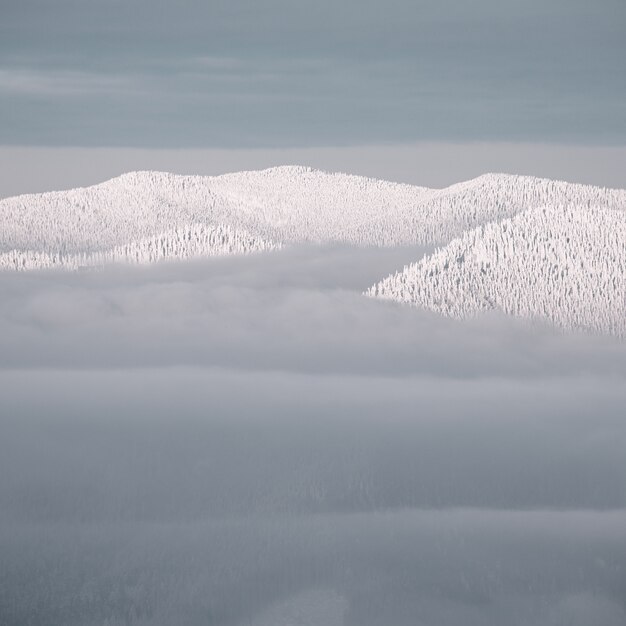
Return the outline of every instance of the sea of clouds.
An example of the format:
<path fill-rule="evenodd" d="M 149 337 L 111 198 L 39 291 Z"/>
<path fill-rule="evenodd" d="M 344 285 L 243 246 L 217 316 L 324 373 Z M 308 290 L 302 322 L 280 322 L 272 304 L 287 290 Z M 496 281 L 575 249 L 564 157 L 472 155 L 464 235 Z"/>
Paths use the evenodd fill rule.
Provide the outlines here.
<path fill-rule="evenodd" d="M 495 314 L 463 322 L 362 296 L 363 289 L 420 255 L 415 248 L 388 250 L 304 246 L 261 255 L 84 272 L 3 273 L 0 280 L 0 624 L 124 625 L 437 624 L 622 625 L 626 617 L 626 344 L 613 338 L 557 331 L 539 322 L 529 323 Z"/>

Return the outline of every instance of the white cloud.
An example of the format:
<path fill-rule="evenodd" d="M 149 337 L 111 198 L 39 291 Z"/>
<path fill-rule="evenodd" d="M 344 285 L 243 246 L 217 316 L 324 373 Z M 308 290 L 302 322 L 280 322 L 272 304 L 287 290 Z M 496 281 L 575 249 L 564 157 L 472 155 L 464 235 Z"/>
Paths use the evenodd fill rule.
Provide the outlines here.
<path fill-rule="evenodd" d="M 47 96 L 70 96 L 116 94 L 121 92 L 130 93 L 137 89 L 136 78 L 123 74 L 116 74 L 92 73 L 74 70 L 60 70 L 46 71 L 27 68 L 0 68 L 0 91 L 8 95 Z"/>

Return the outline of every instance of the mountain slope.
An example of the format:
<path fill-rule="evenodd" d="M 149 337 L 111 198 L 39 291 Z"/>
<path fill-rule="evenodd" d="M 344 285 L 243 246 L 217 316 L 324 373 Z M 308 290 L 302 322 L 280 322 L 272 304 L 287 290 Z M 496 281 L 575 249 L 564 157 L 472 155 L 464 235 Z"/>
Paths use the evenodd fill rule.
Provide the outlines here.
<path fill-rule="evenodd" d="M 254 251 L 292 242 L 343 242 L 352 244 L 381 246 L 446 243 L 469 229 L 491 221 L 503 219 L 542 204 L 618 206 L 626 206 L 626 192 L 525 177 L 489 174 L 439 191 L 354 176 L 326 173 L 303 167 L 280 167 L 262 171 L 244 172 L 215 177 L 183 176 L 154 172 L 133 172 L 92 187 L 59 192 L 19 196 L 0 201 L 0 253 L 3 267 L 34 267 L 60 264 L 69 266 L 111 258 L 136 260 L 135 248 L 154 238 L 195 228 L 230 229 L 250 239 L 250 247 L 237 245 L 230 249 L 197 244 L 194 255 Z M 166 245 L 172 258 L 178 258 L 178 248 Z M 148 263 L 154 256 L 139 254 Z"/>
<path fill-rule="evenodd" d="M 394 300 L 420 306 L 454 317 L 464 318 L 485 310 L 498 309 L 517 316 L 547 319 L 563 328 L 579 328 L 622 336 L 626 336 L 626 212 L 596 207 L 545 207 L 527 211 L 513 218 L 485 225 L 466 233 L 435 253 L 374 285 L 368 292 L 370 296 Z"/>
<path fill-rule="evenodd" d="M 170 259 L 184 259 L 235 254 L 246 254 L 277 249 L 281 245 L 256 238 L 243 231 L 235 230 L 229 227 L 193 224 L 182 228 L 127 243 L 107 250 L 81 253 L 43 252 L 35 250 L 18 251 L 14 250 L 0 254 L 0 269 L 24 270 L 53 268 L 76 269 L 84 267 L 96 267 L 114 263 L 147 264 Z"/>

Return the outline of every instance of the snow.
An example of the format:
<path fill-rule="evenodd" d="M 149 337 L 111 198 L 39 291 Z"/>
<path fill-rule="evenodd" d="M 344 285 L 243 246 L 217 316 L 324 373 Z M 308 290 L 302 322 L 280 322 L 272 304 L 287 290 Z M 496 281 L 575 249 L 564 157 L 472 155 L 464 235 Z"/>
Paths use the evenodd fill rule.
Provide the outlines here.
<path fill-rule="evenodd" d="M 387 246 L 446 243 L 470 229 L 544 204 L 626 206 L 626 192 L 520 176 L 490 174 L 439 191 L 345 174 L 328 173 L 300 166 L 284 166 L 261 171 L 243 172 L 214 177 L 182 176 L 157 172 L 133 172 L 89 188 L 20 196 L 0 201 L 0 268 L 19 269 L 58 266 L 72 268 L 112 261 L 151 262 L 158 259 L 254 252 L 277 248 L 284 244 L 302 242 Z"/>
<path fill-rule="evenodd" d="M 626 337 L 626 212 L 599 207 L 583 207 L 549 206 L 530 210 L 500 222 L 493 222 L 469 231 L 443 248 L 374 285 L 367 293 L 372 296 L 421 306 L 452 317 L 465 318 L 490 309 L 497 309 L 516 316 L 547 319 L 558 326 L 569 329 L 579 328 Z"/>
<path fill-rule="evenodd" d="M 101 251 L 65 253 L 30 250 L 22 251 L 13 250 L 0 254 L 0 269 L 26 270 L 59 267 L 66 269 L 78 269 L 84 267 L 96 267 L 114 263 L 147 264 L 169 259 L 183 259 L 234 254 L 244 254 L 279 249 L 280 245 L 253 237 L 244 231 L 235 230 L 227 226 L 213 226 L 202 224 L 192 224 L 187 226 Z"/>

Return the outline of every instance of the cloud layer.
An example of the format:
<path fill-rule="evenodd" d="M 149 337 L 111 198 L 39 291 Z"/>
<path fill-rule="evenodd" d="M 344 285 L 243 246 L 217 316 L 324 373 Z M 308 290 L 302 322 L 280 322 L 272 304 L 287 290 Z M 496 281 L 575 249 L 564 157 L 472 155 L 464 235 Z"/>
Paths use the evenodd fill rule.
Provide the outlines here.
<path fill-rule="evenodd" d="M 250 369 L 390 375 L 423 373 L 461 377 L 492 376 L 543 376 L 595 372 L 616 374 L 624 370 L 626 354 L 622 343 L 583 334 L 562 335 L 546 326 L 530 326 L 495 314 L 461 325 L 438 315 L 364 298 L 361 294 L 372 282 L 421 256 L 424 251 L 416 248 L 376 249 L 307 246 L 249 257 L 166 264 L 151 268 L 107 270 L 74 274 L 36 273 L 23 277 L 4 272 L 0 277 L 4 296 L 0 305 L 0 367 L 128 367 L 161 365 L 199 365 Z"/>
<path fill-rule="evenodd" d="M 260 256 L 78 274 L 0 275 L 0 561 L 0 622 L 7 624 L 225 624 L 323 623 L 328 624 L 432 623 L 463 624 L 622 624 L 624 619 L 626 427 L 624 420 L 626 352 L 623 342 L 580 334 L 566 334 L 497 317 L 462 323 L 361 297 L 360 291 L 384 273 L 417 256 L 416 249 L 377 250 L 303 247 Z"/>

